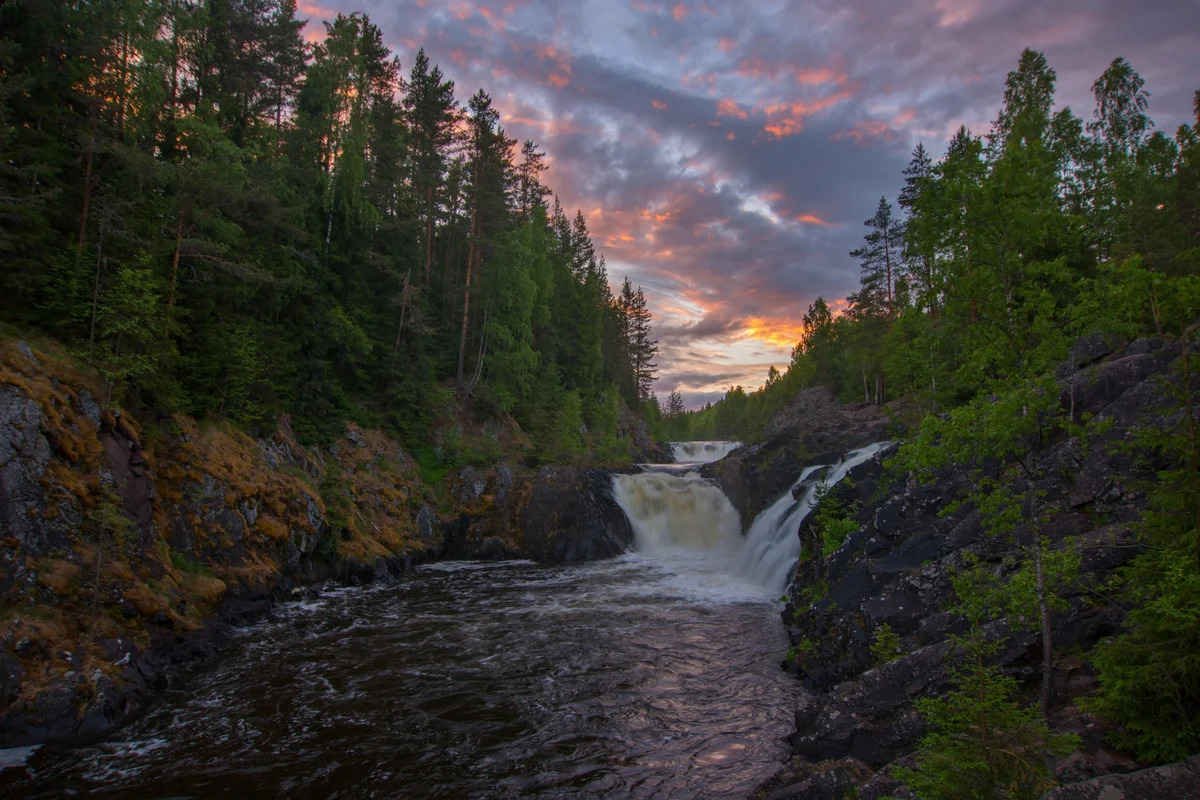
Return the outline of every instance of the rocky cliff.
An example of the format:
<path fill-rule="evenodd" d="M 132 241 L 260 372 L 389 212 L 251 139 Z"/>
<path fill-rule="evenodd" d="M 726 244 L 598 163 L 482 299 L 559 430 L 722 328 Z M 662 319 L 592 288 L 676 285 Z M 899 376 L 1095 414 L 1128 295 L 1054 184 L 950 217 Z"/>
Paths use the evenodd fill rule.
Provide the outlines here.
<path fill-rule="evenodd" d="M 949 470 L 926 484 L 888 470 L 877 460 L 864 465 L 829 495 L 854 513 L 856 528 L 835 551 L 822 553 L 821 535 L 812 516 L 798 530 L 805 546 L 783 615 L 792 646 L 786 666 L 803 682 L 805 693 L 797 711 L 792 763 L 758 796 L 774 798 L 910 796 L 889 774 L 889 765 L 906 763 L 926 727 L 913 701 L 946 691 L 960 654 L 952 637 L 966 629 L 965 620 L 950 610 L 956 600 L 950 578 L 971 559 L 996 577 L 1015 571 L 1018 540 L 986 532 L 980 512 L 968 502 L 972 483 L 964 470 Z M 1163 383 L 1179 353 L 1173 345 L 1160 340 L 1139 340 L 1122 347 L 1098 338 L 1081 342 L 1058 374 L 1062 409 L 1077 419 L 1093 416 L 1101 433 L 1084 438 L 1061 435 L 1033 453 L 1051 514 L 1043 529 L 1054 549 L 1073 548 L 1080 554 L 1080 577 L 1064 588 L 1061 607 L 1051 615 L 1054 640 L 1052 729 L 1079 734 L 1081 751 L 1055 764 L 1056 776 L 1063 784 L 1136 768 L 1131 758 L 1106 746 L 1104 723 L 1080 710 L 1074 701 L 1096 689 L 1096 677 L 1083 656 L 1100 638 L 1118 630 L 1125 611 L 1095 589 L 1139 551 L 1131 528 L 1145 504 L 1144 488 L 1158 467 L 1127 446 L 1140 428 L 1163 425 L 1175 413 Z M 1000 645 L 994 660 L 1036 694 L 1041 654 L 1037 631 L 1001 617 L 987 628 L 987 635 Z M 882 655 L 871 647 L 884 627 L 899 638 L 892 652 Z M 1096 796 L 1080 791 L 1055 796 Z"/>
<path fill-rule="evenodd" d="M 828 388 L 820 386 L 802 391 L 770 421 L 766 429 L 763 441 L 742 447 L 720 460 L 704 467 L 701 473 L 719 485 L 741 515 L 743 527 L 747 527 L 760 511 L 789 489 L 805 466 L 817 463 L 835 463 L 846 451 L 893 436 L 898 428 L 887 408 L 866 404 L 846 405 L 839 403 Z"/>
<path fill-rule="evenodd" d="M 600 473 L 574 467 L 522 469 L 502 464 L 487 470 L 465 468 L 437 487 L 425 484 L 411 456 L 386 434 L 349 425 L 342 438 L 326 448 L 303 447 L 283 418 L 273 436 L 255 439 L 225 423 L 205 423 L 179 416 L 135 420 L 104 400 L 104 384 L 54 344 L 0 340 L 0 710 L 0 746 L 98 738 L 142 710 L 170 679 L 177 666 L 213 652 L 230 624 L 251 617 L 304 584 L 327 580 L 362 582 L 397 575 L 416 562 L 438 558 L 530 557 L 553 562 L 614 555 L 633 538 Z"/>

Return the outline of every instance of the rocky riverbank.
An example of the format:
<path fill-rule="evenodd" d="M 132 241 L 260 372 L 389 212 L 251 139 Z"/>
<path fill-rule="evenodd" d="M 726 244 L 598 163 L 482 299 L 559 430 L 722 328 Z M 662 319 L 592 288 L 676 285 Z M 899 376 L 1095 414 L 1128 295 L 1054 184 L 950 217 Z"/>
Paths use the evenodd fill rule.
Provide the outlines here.
<path fill-rule="evenodd" d="M 229 629 L 306 586 L 329 580 L 358 583 L 395 577 L 417 563 L 440 558 L 528 558 L 559 562 L 613 555 L 626 547 L 633 536 L 601 472 L 573 467 L 532 469 L 503 464 L 484 470 L 465 468 L 448 477 L 443 492 L 425 482 L 412 456 L 384 433 L 349 425 L 342 438 L 325 448 L 303 447 L 283 419 L 273 436 L 255 439 L 227 424 L 206 424 L 181 416 L 137 420 L 104 402 L 104 383 L 53 344 L 0 341 L 0 717 L 0 747 L 99 739 L 146 708 L 179 668 L 217 652 Z"/>
<path fill-rule="evenodd" d="M 952 636 L 966 631 L 966 621 L 950 610 L 956 600 L 950 578 L 971 559 L 999 577 L 1015 571 L 1020 540 L 987 533 L 979 510 L 968 501 L 971 483 L 966 470 L 948 470 L 929 483 L 889 471 L 877 460 L 863 465 L 828 495 L 851 513 L 857 527 L 835 551 L 822 553 L 821 533 L 811 515 L 798 532 L 805 546 L 782 616 L 792 645 L 786 665 L 807 690 L 797 710 L 792 762 L 757 795 L 775 800 L 795 798 L 912 796 L 889 774 L 892 765 L 907 765 L 926 727 L 914 701 L 946 691 L 960 655 Z M 1078 548 L 1080 577 L 1064 588 L 1061 607 L 1051 614 L 1054 638 L 1052 730 L 1078 734 L 1081 749 L 1053 765 L 1056 779 L 1066 785 L 1140 767 L 1131 757 L 1108 746 L 1105 723 L 1078 708 L 1076 701 L 1094 691 L 1098 683 L 1085 655 L 1098 640 L 1119 630 L 1125 610 L 1098 590 L 1110 575 L 1139 551 L 1131 528 L 1145 504 L 1145 487 L 1159 465 L 1129 446 L 1140 429 L 1167 424 L 1175 412 L 1164 382 L 1180 353 L 1172 343 L 1148 338 L 1123 345 L 1097 338 L 1081 341 L 1058 373 L 1062 408 L 1074 418 L 1099 421 L 1088 438 L 1061 435 L 1033 453 L 1051 514 L 1043 529 L 1053 548 Z M 1035 695 L 1040 675 L 1041 642 L 1035 628 L 1014 625 L 1002 618 L 985 629 L 998 645 L 995 662 Z M 762 446 L 782 461 L 801 436 L 795 433 Z M 1087 790 L 1059 789 L 1055 797 L 1093 797 L 1106 785 L 1101 778 Z M 1195 765 L 1144 778 L 1161 789 L 1164 775 L 1189 776 Z M 889 653 L 872 648 L 882 630 L 897 638 Z M 1184 777 L 1171 783 L 1165 795 L 1195 789 Z"/>

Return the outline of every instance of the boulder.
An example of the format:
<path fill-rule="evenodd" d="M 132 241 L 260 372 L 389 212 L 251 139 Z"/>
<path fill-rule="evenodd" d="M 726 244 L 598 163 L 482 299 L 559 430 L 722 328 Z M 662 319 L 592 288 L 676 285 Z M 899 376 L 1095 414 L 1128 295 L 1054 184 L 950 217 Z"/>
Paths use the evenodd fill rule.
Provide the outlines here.
<path fill-rule="evenodd" d="M 601 470 L 547 466 L 537 472 L 528 500 L 518 514 L 518 525 L 522 539 L 522 552 L 535 560 L 552 563 L 575 562 L 615 556 L 628 549 L 633 541 L 633 531 L 624 513 L 613 498 L 611 474 Z"/>
<path fill-rule="evenodd" d="M 1141 800 L 1145 798 L 1194 798 L 1200 794 L 1200 755 L 1196 755 L 1184 761 L 1122 774 L 1111 774 L 1057 788 L 1044 795 L 1042 800 Z"/>

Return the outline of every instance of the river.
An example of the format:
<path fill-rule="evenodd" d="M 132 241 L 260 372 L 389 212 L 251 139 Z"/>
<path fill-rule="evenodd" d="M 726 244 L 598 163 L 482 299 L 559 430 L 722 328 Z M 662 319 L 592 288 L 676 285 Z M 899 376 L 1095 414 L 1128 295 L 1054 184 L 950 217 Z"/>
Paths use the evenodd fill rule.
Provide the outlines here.
<path fill-rule="evenodd" d="M 794 682 L 777 666 L 786 646 L 775 606 L 759 587 L 738 582 L 702 553 L 673 558 L 632 555 L 580 567 L 542 567 L 526 562 L 428 565 L 398 584 L 328 590 L 308 600 L 280 605 L 259 624 L 242 629 L 216 667 L 195 674 L 144 717 L 105 744 L 34 758 L 33 796 L 60 796 L 72 790 L 99 797 L 337 797 L 438 798 L 575 797 L 740 798 L 778 767 L 792 723 Z"/>
<path fill-rule="evenodd" d="M 449 562 L 424 566 L 398 582 L 363 588 L 333 588 L 275 607 L 268 617 L 235 633 L 231 647 L 215 666 L 195 671 L 143 717 L 103 744 L 37 755 L 27 764 L 33 778 L 16 789 L 37 798 L 79 794 L 98 797 L 609 798 L 744 798 L 786 759 L 798 684 L 778 667 L 787 646 L 777 603 L 800 547 L 796 532 L 822 486 L 834 483 L 888 445 L 881 443 L 848 453 L 838 464 L 809 467 L 745 532 L 728 498 L 691 468 L 730 452 L 737 443 L 703 442 L 676 446 L 676 457 L 696 459 L 689 464 L 649 465 L 641 473 L 614 476 L 613 495 L 632 523 L 636 550 L 614 559 L 577 566 L 543 566 L 528 562 Z"/>

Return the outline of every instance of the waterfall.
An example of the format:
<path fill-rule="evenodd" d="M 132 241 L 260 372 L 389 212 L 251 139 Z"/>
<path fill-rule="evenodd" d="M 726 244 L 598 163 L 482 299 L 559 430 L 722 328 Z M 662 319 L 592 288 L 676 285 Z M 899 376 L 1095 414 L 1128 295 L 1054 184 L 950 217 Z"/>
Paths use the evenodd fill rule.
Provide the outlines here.
<path fill-rule="evenodd" d="M 732 558 L 742 545 L 739 515 L 722 491 L 694 472 L 682 476 L 659 471 L 649 471 L 636 474 L 614 476 L 614 497 L 626 514 L 634 531 L 637 550 L 650 555 L 681 548 L 727 553 Z"/>
<path fill-rule="evenodd" d="M 723 458 L 731 452 L 741 446 L 741 442 L 729 441 L 687 441 L 669 443 L 674 458 L 677 463 L 700 464 L 709 463 Z"/>
<path fill-rule="evenodd" d="M 770 589 L 782 592 L 786 587 L 795 561 L 799 558 L 801 547 L 798 530 L 801 523 L 813 509 L 820 489 L 835 486 L 855 467 L 867 461 L 889 446 L 891 442 L 878 442 L 848 453 L 835 465 L 814 465 L 805 468 L 796 482 L 770 506 L 758 514 L 748 531 L 738 564 L 738 571 L 751 580 Z"/>
<path fill-rule="evenodd" d="M 686 552 L 713 557 L 730 579 L 755 584 L 777 597 L 785 588 L 802 546 L 797 532 L 801 523 L 812 510 L 822 488 L 835 486 L 854 468 L 888 448 L 892 442 L 879 442 L 847 453 L 836 464 L 807 466 L 788 490 L 756 516 L 743 539 L 739 515 L 721 489 L 693 471 L 680 475 L 678 465 L 671 472 L 648 464 L 642 473 L 613 475 L 613 496 L 628 518 L 634 531 L 636 551 L 657 558 Z M 740 445 L 730 442 L 673 442 L 677 457 L 722 452 L 722 456 Z"/>

